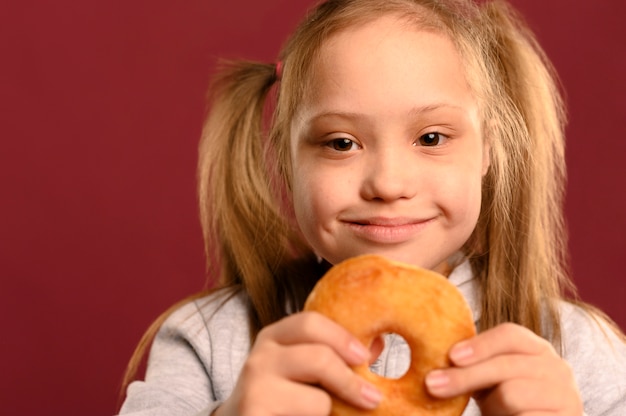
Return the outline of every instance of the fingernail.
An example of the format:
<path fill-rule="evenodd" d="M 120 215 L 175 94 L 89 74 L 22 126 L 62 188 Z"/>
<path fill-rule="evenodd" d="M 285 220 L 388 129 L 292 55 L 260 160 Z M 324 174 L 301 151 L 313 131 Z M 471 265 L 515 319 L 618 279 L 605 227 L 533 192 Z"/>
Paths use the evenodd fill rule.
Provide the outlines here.
<path fill-rule="evenodd" d="M 450 358 L 456 363 L 460 363 L 472 356 L 474 352 L 472 347 L 466 342 L 461 342 L 453 347 L 450 353 Z"/>
<path fill-rule="evenodd" d="M 434 370 L 429 373 L 426 377 L 425 382 L 427 386 L 430 390 L 437 390 L 447 386 L 450 380 L 446 373 L 440 370 Z"/>
<path fill-rule="evenodd" d="M 382 393 L 377 389 L 371 385 L 364 383 L 361 388 L 361 394 L 364 399 L 364 404 L 369 408 L 375 408 L 379 404 L 382 399 Z"/>
<path fill-rule="evenodd" d="M 356 359 L 357 359 L 359 363 L 361 363 L 365 361 L 369 358 L 370 352 L 367 348 L 364 347 L 361 343 L 354 341 L 349 344 L 349 348 L 355 358 Z"/>

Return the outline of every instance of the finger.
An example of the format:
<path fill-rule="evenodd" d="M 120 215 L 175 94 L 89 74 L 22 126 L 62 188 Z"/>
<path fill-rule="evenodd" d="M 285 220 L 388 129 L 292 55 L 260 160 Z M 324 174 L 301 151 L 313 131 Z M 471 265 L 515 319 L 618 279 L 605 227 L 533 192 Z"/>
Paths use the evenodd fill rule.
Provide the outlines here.
<path fill-rule="evenodd" d="M 286 347 L 280 357 L 280 368 L 279 375 L 285 378 L 314 385 L 319 385 L 337 397 L 352 405 L 367 409 L 372 409 L 376 407 L 382 398 L 381 392 L 371 384 L 353 372 L 339 356 L 330 348 L 323 345 L 302 344 L 296 346 Z"/>
<path fill-rule="evenodd" d="M 538 412 L 551 411 L 555 414 L 580 414 L 582 405 L 571 367 L 557 354 L 549 343 L 528 330 L 517 325 L 507 324 L 491 329 L 467 341 L 458 344 L 450 351 L 450 357 L 456 367 L 430 372 L 426 378 L 426 384 L 429 391 L 433 396 L 445 398 L 467 393 L 476 392 L 475 397 L 484 414 L 505 415 L 527 414 L 531 411 Z"/>
<path fill-rule="evenodd" d="M 290 383 L 283 383 L 282 387 L 279 387 L 277 391 L 280 400 L 274 400 L 273 403 L 268 403 L 268 406 L 276 406 L 273 414 L 282 415 L 317 416 L 330 414 L 332 403 L 330 395 L 320 388 L 304 384 Z"/>
<path fill-rule="evenodd" d="M 545 360 L 540 357 L 517 355 L 502 355 L 468 367 L 454 367 L 443 370 L 436 370 L 429 373 L 425 381 L 430 393 L 437 397 L 447 398 L 487 389 L 513 379 L 534 380 L 545 379 Z"/>
<path fill-rule="evenodd" d="M 350 365 L 358 365 L 368 361 L 371 355 L 369 350 L 355 337 L 343 327 L 326 317 L 316 312 L 302 312 L 285 318 L 277 323 L 267 327 L 260 332 L 257 340 L 271 339 L 275 342 L 284 345 L 292 345 L 304 343 L 317 343 L 329 346 Z"/>
<path fill-rule="evenodd" d="M 532 356 L 531 355 L 502 355 L 469 367 L 460 367 L 434 371 L 427 375 L 426 382 L 430 393 L 437 397 L 445 398 L 467 393 L 476 392 L 475 397 L 484 414 L 525 414 L 527 410 L 561 412 L 565 409 L 569 409 L 569 414 L 577 414 L 582 408 L 579 391 L 576 384 L 571 367 L 562 359 L 545 355 Z"/>
<path fill-rule="evenodd" d="M 515 324 L 507 323 L 490 329 L 470 339 L 456 344 L 450 351 L 449 355 L 452 362 L 458 366 L 466 366 L 487 360 L 495 356 L 505 354 L 537 355 L 546 354 L 553 356 L 558 356 L 550 343 L 526 328 Z"/>
<path fill-rule="evenodd" d="M 263 383 L 254 383 L 240 379 L 243 388 L 234 391 L 230 398 L 226 400 L 218 410 L 215 416 L 256 415 L 294 415 L 311 416 L 328 415 L 331 409 L 332 401 L 328 393 L 317 387 L 296 383 L 271 375 L 265 378 Z"/>
<path fill-rule="evenodd" d="M 281 399 L 279 400 L 267 400 L 261 405 L 265 408 L 273 410 L 267 414 L 290 416 L 296 415 L 301 416 L 317 416 L 330 414 L 332 405 L 332 400 L 330 395 L 320 388 L 303 384 L 285 383 L 282 386 L 278 386 L 276 392 Z M 259 404 L 257 401 L 256 406 L 251 406 L 249 410 L 254 410 L 255 415 L 259 408 Z M 236 414 L 249 414 L 244 412 Z M 370 406 L 364 409 L 372 409 Z"/>

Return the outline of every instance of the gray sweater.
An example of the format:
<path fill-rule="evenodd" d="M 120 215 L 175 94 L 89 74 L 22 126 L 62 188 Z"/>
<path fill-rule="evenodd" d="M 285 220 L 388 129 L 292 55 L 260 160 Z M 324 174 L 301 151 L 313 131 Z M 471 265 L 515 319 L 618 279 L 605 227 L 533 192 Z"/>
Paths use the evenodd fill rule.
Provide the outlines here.
<path fill-rule="evenodd" d="M 130 385 L 120 414 L 138 416 L 207 416 L 231 394 L 250 348 L 249 329 L 243 296 L 236 296 L 226 300 L 224 292 L 216 292 L 210 296 L 188 303 L 170 316 L 159 331 L 151 348 L 145 381 L 135 381 Z M 609 330 L 602 328 L 582 310 L 564 302 L 561 307 L 563 332 L 564 357 L 572 367 L 583 399 L 586 416 L 626 416 L 626 346 Z M 371 368 L 375 373 L 389 377 L 397 377 L 408 367 L 410 350 L 401 337 L 390 335 L 385 341 L 385 350 Z M 480 317 L 480 294 L 467 262 L 453 270 L 450 279 L 464 295 L 473 312 L 475 321 Z M 475 402 L 471 401 L 462 416 L 479 416 L 480 412 Z"/>

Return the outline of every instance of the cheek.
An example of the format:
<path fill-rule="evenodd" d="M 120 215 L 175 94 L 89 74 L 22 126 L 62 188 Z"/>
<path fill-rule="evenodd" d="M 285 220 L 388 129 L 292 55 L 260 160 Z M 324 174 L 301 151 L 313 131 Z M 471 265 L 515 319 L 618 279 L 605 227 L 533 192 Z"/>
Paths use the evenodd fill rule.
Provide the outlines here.
<path fill-rule="evenodd" d="M 477 223 L 481 208 L 482 192 L 482 175 L 474 178 L 472 182 L 468 184 L 465 190 L 466 194 L 464 198 L 465 212 L 464 214 L 467 222 L 467 226 L 473 229 Z"/>
<path fill-rule="evenodd" d="M 475 176 L 467 188 L 467 194 L 465 198 L 466 207 L 466 211 L 465 213 L 467 226 L 471 233 L 474 229 L 478 221 L 480 215 L 482 198 L 482 174 Z"/>
<path fill-rule="evenodd" d="M 328 218 L 332 213 L 337 204 L 336 198 L 333 194 L 331 189 L 324 187 L 321 183 L 313 181 L 301 182 L 299 189 L 294 189 L 294 209 L 297 215 L 305 220 L 322 222 Z"/>
<path fill-rule="evenodd" d="M 303 232 L 309 233 L 314 224 L 318 223 L 324 213 L 324 208 L 326 205 L 322 199 L 324 197 L 323 186 L 313 173 L 304 167 L 301 166 L 294 169 L 292 183 L 293 208 L 298 224 Z"/>
<path fill-rule="evenodd" d="M 335 233 L 338 215 L 346 208 L 353 205 L 354 199 L 348 191 L 351 187 L 348 180 L 337 180 L 337 176 L 316 166 L 311 166 L 307 169 L 304 165 L 294 169 L 293 192 L 293 208 L 298 227 L 310 245 L 316 248 L 328 243 L 328 239 Z"/>
<path fill-rule="evenodd" d="M 473 229 L 477 222 L 481 207 L 482 181 L 482 166 L 473 166 L 468 169 L 457 169 L 454 174 L 445 175 L 443 181 L 438 184 L 438 188 L 441 196 L 441 204 L 443 209 L 454 223 Z"/>
<path fill-rule="evenodd" d="M 298 169 L 294 169 L 292 179 L 292 197 L 293 209 L 299 224 L 302 218 L 306 218 L 306 213 L 310 204 L 308 200 L 308 194 L 305 190 L 307 189 L 307 183 L 306 179 Z"/>

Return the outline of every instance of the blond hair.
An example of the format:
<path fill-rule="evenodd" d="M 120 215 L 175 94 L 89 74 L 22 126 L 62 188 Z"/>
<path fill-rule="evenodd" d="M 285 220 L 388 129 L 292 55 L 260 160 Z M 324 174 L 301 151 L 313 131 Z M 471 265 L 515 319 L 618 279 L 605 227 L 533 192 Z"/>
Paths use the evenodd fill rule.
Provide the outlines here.
<path fill-rule="evenodd" d="M 466 245 L 465 250 L 483 290 L 482 328 L 488 328 L 502 322 L 516 322 L 542 335 L 542 310 L 547 311 L 547 319 L 559 339 L 557 309 L 550 300 L 560 298 L 562 285 L 567 284 L 565 233 L 562 216 L 563 187 L 565 176 L 563 126 L 564 112 L 552 69 L 533 37 L 506 3 L 498 1 L 479 7 L 469 1 L 397 0 L 331 0 L 322 4 L 305 20 L 286 45 L 281 55 L 285 69 L 281 82 L 268 141 L 263 145 L 263 108 L 274 77 L 273 66 L 249 63 L 232 64 L 220 74 L 214 92 L 213 110 L 206 124 L 201 146 L 199 175 L 202 216 L 208 248 L 209 257 L 220 258 L 221 285 L 241 285 L 250 298 L 254 320 L 262 327 L 285 315 L 284 305 L 276 304 L 277 285 L 275 275 L 295 247 L 303 247 L 288 209 L 280 203 L 281 189 L 290 187 L 289 127 L 300 102 L 311 88 L 318 53 L 328 38 L 339 31 L 390 13 L 416 22 L 421 29 L 441 31 L 450 36 L 467 65 L 468 81 L 481 105 L 485 137 L 491 148 L 491 167 L 484 180 L 482 212 L 476 230 Z M 266 148 L 273 151 L 272 165 L 267 164 Z"/>
<path fill-rule="evenodd" d="M 483 203 L 479 221 L 464 250 L 482 290 L 482 312 L 479 325 L 483 330 L 504 322 L 515 322 L 559 344 L 561 334 L 557 301 L 564 298 L 564 289 L 575 294 L 567 273 L 566 234 L 562 210 L 565 178 L 564 136 L 565 113 L 554 70 L 529 29 L 506 2 L 498 0 L 479 5 L 470 0 L 328 0 L 312 10 L 285 45 L 279 57 L 285 68 L 278 84 L 274 64 L 231 62 L 223 65 L 211 86 L 210 111 L 201 137 L 198 171 L 200 212 L 210 273 L 218 275 L 218 287 L 242 291 L 247 297 L 253 339 L 263 327 L 300 308 L 311 286 L 322 272 L 299 232 L 290 206 L 290 173 L 289 136 L 291 121 L 313 83 L 316 59 L 322 46 L 335 33 L 391 13 L 416 24 L 420 29 L 440 32 L 450 37 L 466 64 L 468 81 L 481 107 L 485 140 L 489 140 L 491 164 L 483 184 Z M 136 366 L 147 344 L 169 312 L 164 313 L 145 335 L 131 362 Z M 129 382 L 134 370 L 131 366 L 124 383 Z"/>

